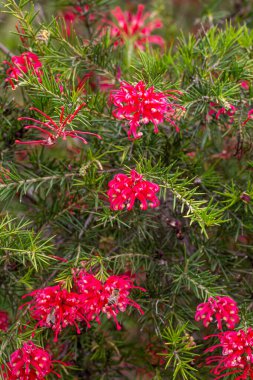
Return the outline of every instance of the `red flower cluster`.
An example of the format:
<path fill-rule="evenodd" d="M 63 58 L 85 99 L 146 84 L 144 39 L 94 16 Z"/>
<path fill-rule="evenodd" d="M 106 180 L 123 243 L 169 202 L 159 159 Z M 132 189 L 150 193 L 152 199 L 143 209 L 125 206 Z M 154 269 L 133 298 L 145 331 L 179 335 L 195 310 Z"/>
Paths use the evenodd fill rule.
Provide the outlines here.
<path fill-rule="evenodd" d="M 177 104 L 171 103 L 168 100 L 168 96 L 174 100 L 178 98 L 171 92 L 178 93 L 178 91 L 162 92 L 156 92 L 153 86 L 147 89 L 145 84 L 141 81 L 134 85 L 132 85 L 124 81 L 122 81 L 119 89 L 111 92 L 111 102 L 118 108 L 112 112 L 114 117 L 120 120 L 128 120 L 130 128 L 128 132 L 128 138 L 131 139 L 132 134 L 134 139 L 139 139 L 143 134 L 137 130 L 143 125 L 150 123 L 154 124 L 154 132 L 158 134 L 158 125 L 162 123 L 166 120 L 178 130 L 174 120 L 178 118 L 177 113 L 178 109 L 184 110 L 184 108 Z"/>
<path fill-rule="evenodd" d="M 209 109 L 208 115 L 212 116 L 215 115 L 215 118 L 218 120 L 221 115 L 225 115 L 229 116 L 229 123 L 233 123 L 234 119 L 233 117 L 237 110 L 237 108 L 231 104 L 228 105 L 228 108 L 223 107 L 219 107 L 217 103 L 211 102 L 210 105 L 210 111 Z"/>
<path fill-rule="evenodd" d="M 140 201 L 140 209 L 145 210 L 149 207 L 154 208 L 158 207 L 160 203 L 158 198 L 157 198 L 156 194 L 160 189 L 158 185 L 154 183 L 147 181 L 143 180 L 142 176 L 134 170 L 131 170 L 130 177 L 124 174 L 118 174 L 114 176 L 113 180 L 110 181 L 108 185 L 109 187 L 107 194 L 109 197 L 111 209 L 116 211 L 121 210 L 126 206 L 127 210 L 131 210 L 134 206 L 136 199 Z"/>
<path fill-rule="evenodd" d="M 225 296 L 222 297 L 218 296 L 216 298 L 212 297 L 208 298 L 208 302 L 202 303 L 198 305 L 195 317 L 195 320 L 198 321 L 203 320 L 203 324 L 206 328 L 213 321 L 213 317 L 215 317 L 217 324 L 218 329 L 222 331 L 222 322 L 226 322 L 225 323 L 228 329 L 233 329 L 237 323 L 239 323 L 240 319 L 238 313 L 238 308 L 236 302 L 229 297 Z"/>
<path fill-rule="evenodd" d="M 8 77 L 5 81 L 9 82 L 12 87 L 12 89 L 15 89 L 15 85 L 14 82 L 16 81 L 30 70 L 33 74 L 37 76 L 39 80 L 41 80 L 42 72 L 42 68 L 41 70 L 42 64 L 37 55 L 31 52 L 25 52 L 18 56 L 14 56 L 11 58 L 12 62 L 5 61 L 3 62 L 7 64 L 10 66 L 7 72 Z"/>
<path fill-rule="evenodd" d="M 55 336 L 54 340 L 57 341 L 59 333 L 68 326 L 75 326 L 79 334 L 80 332 L 77 323 L 85 319 L 82 313 L 82 297 L 78 294 L 69 292 L 65 289 L 61 289 L 60 285 L 36 290 L 22 297 L 25 298 L 29 296 L 33 297 L 32 301 L 28 302 L 31 306 L 31 317 L 38 321 L 36 327 L 46 327 L 51 328 L 55 331 Z"/>
<path fill-rule="evenodd" d="M 159 45 L 164 47 L 165 41 L 161 36 L 157 35 L 152 35 L 153 30 L 163 27 L 162 21 L 158 19 L 147 22 L 150 17 L 150 13 L 144 13 L 144 5 L 138 4 L 138 9 L 136 14 L 131 14 L 133 13 L 126 11 L 124 13 L 120 7 L 116 7 L 111 13 L 115 20 L 115 22 L 108 20 L 105 21 L 110 27 L 110 33 L 112 38 L 116 38 L 119 40 L 115 42 L 115 47 L 119 44 L 123 45 L 125 41 L 131 39 L 133 42 L 136 48 L 144 49 L 144 48 L 147 43 L 151 43 Z"/>
<path fill-rule="evenodd" d="M 85 322 L 90 328 L 90 321 L 95 320 L 100 324 L 100 314 L 105 313 L 108 318 L 113 318 L 117 326 L 117 330 L 121 328 L 116 318 L 119 312 L 124 312 L 128 305 L 135 306 L 142 314 L 143 312 L 139 305 L 128 297 L 131 289 L 138 288 L 145 292 L 145 289 L 134 286 L 132 280 L 127 275 L 115 276 L 110 276 L 104 284 L 93 275 L 82 270 L 75 276 L 75 283 L 77 288 L 77 292 L 69 292 L 65 289 L 62 289 L 60 285 L 36 290 L 22 297 L 25 298 L 30 296 L 34 299 L 27 303 L 30 307 L 31 317 L 38 322 L 35 327 L 43 327 L 52 328 L 55 334 L 54 341 L 58 341 L 58 336 L 61 331 L 68 326 L 75 326 L 78 334 L 80 331 L 78 324 L 80 322 Z"/>
<path fill-rule="evenodd" d="M 72 26 L 74 22 L 78 20 L 82 20 L 86 17 L 88 13 L 90 8 L 88 4 L 82 6 L 77 6 L 70 8 L 63 13 L 63 15 L 66 25 L 66 29 L 68 37 L 70 35 Z M 89 19 L 90 21 L 94 20 L 95 16 L 93 14 L 89 14 Z"/>
<path fill-rule="evenodd" d="M 6 373 L 4 375 L 4 379 L 11 380 L 44 380 L 46 376 L 50 374 L 54 374 L 58 377 L 61 376 L 54 372 L 52 367 L 53 363 L 50 356 L 48 352 L 41 348 L 36 346 L 33 342 L 29 341 L 30 342 L 24 343 L 22 347 L 11 354 L 9 363 L 7 363 Z M 61 364 L 66 365 L 65 362 Z"/>
<path fill-rule="evenodd" d="M 5 331 L 7 331 L 8 327 L 8 322 L 9 318 L 8 313 L 4 311 L 0 311 L 0 330 Z"/>
<path fill-rule="evenodd" d="M 213 363 L 218 362 L 217 366 L 212 369 L 210 372 L 217 376 L 216 380 L 229 376 L 238 375 L 234 380 L 242 380 L 253 379 L 253 330 L 250 326 L 247 330 L 229 331 L 223 332 L 217 335 L 220 343 L 211 347 L 206 350 L 206 352 L 213 352 L 217 348 L 222 348 L 222 355 L 218 356 L 212 356 L 207 358 L 206 362 L 208 365 Z"/>
<path fill-rule="evenodd" d="M 134 286 L 130 277 L 126 275 L 115 276 L 111 276 L 103 283 L 94 276 L 83 270 L 78 273 L 75 281 L 79 292 L 83 297 L 83 303 L 84 313 L 87 319 L 91 321 L 95 319 L 99 324 L 100 320 L 99 317 L 101 313 L 105 313 L 108 319 L 113 318 L 116 324 L 118 330 L 122 329 L 117 320 L 117 316 L 119 312 L 125 312 L 128 305 L 135 307 L 142 315 L 143 312 L 140 306 L 136 302 L 129 298 L 129 295 L 132 288 L 137 288 L 145 292 L 145 289 Z"/>
<path fill-rule="evenodd" d="M 85 144 L 89 143 L 80 135 L 91 135 L 101 139 L 101 137 L 97 134 L 89 132 L 69 130 L 66 130 L 66 126 L 72 122 L 79 112 L 85 105 L 83 102 L 73 113 L 68 115 L 64 119 L 64 106 L 61 107 L 60 121 L 58 125 L 51 117 L 40 110 L 33 107 L 29 110 L 34 110 L 44 117 L 48 121 L 44 122 L 28 117 L 21 117 L 17 120 L 27 120 L 32 121 L 40 125 L 28 125 L 23 128 L 28 129 L 34 129 L 45 135 L 45 139 L 28 141 L 22 141 L 18 140 L 14 141 L 18 144 L 35 145 L 40 145 L 49 146 L 54 145 L 59 138 L 66 140 L 67 137 L 76 138 L 80 140 Z"/>

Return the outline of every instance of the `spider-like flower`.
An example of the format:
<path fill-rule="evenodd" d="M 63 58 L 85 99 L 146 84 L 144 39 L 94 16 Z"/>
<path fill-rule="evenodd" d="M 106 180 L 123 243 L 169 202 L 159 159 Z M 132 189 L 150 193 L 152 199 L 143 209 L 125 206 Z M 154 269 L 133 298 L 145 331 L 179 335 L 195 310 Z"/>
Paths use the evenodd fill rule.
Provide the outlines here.
<path fill-rule="evenodd" d="M 25 74 L 30 70 L 33 74 L 37 76 L 39 81 L 41 80 L 42 72 L 42 64 L 39 59 L 39 57 L 35 54 L 31 52 L 25 52 L 18 56 L 13 56 L 11 59 L 12 62 L 6 61 L 3 62 L 10 66 L 9 67 L 6 72 L 8 76 L 8 78 L 6 78 L 6 81 L 9 82 L 12 87 L 12 89 L 15 89 L 15 84 L 19 79 L 21 77 Z"/>
<path fill-rule="evenodd" d="M 237 110 L 237 108 L 231 104 L 228 104 L 227 108 L 223 107 L 218 107 L 220 106 L 216 103 L 212 102 L 208 105 L 210 105 L 210 111 L 209 109 L 208 115 L 212 116 L 215 115 L 215 117 L 217 120 L 219 119 L 221 115 L 225 115 L 229 117 L 229 123 L 233 123 L 234 119 L 234 116 Z"/>
<path fill-rule="evenodd" d="M 44 139 L 28 141 L 24 141 L 16 140 L 15 142 L 18 144 L 35 145 L 39 145 L 50 146 L 54 145 L 59 138 L 66 140 L 67 137 L 75 138 L 81 140 L 84 144 L 88 144 L 87 140 L 82 137 L 82 135 L 91 135 L 101 139 L 99 135 L 91 132 L 75 130 L 66 130 L 66 126 L 72 122 L 79 112 L 85 105 L 83 102 L 73 113 L 68 115 L 64 119 L 64 106 L 61 107 L 61 111 L 59 123 L 58 125 L 51 117 L 40 110 L 36 108 L 32 107 L 29 109 L 35 111 L 41 115 L 46 119 L 46 123 L 41 121 L 33 118 L 27 117 L 21 117 L 17 120 L 28 120 L 40 125 L 28 125 L 23 128 L 26 129 L 34 129 L 45 135 Z"/>
<path fill-rule="evenodd" d="M 217 322 L 217 326 L 219 330 L 222 330 L 222 324 L 224 321 L 228 329 L 232 329 L 239 323 L 240 319 L 238 313 L 238 309 L 237 305 L 235 301 L 229 297 L 225 296 L 219 296 L 215 297 L 210 297 L 207 302 L 199 304 L 195 315 L 195 320 L 198 321 L 202 320 L 205 327 L 207 327 L 213 320 L 215 318 Z"/>
<path fill-rule="evenodd" d="M 215 380 L 221 379 L 229 376 L 230 380 L 232 375 L 238 375 L 237 377 L 233 377 L 234 380 L 242 380 L 253 379 L 253 330 L 250 326 L 248 329 L 244 330 L 222 332 L 218 334 L 219 344 L 212 346 L 205 351 L 208 352 L 212 352 L 218 348 L 222 348 L 222 354 L 213 356 L 206 359 L 206 363 L 209 365 L 214 363 L 218 363 L 210 372 L 215 375 Z"/>
<path fill-rule="evenodd" d="M 158 133 L 158 125 L 166 121 L 167 121 L 178 130 L 179 130 L 174 121 L 179 118 L 178 109 L 185 110 L 183 107 L 175 103 L 169 102 L 168 97 L 174 100 L 178 99 L 174 94 L 180 94 L 180 91 L 173 91 L 161 92 L 155 91 L 154 87 L 146 88 L 145 82 L 141 81 L 134 85 L 130 84 L 125 81 L 122 81 L 119 89 L 111 92 L 111 102 L 118 108 L 113 111 L 114 117 L 120 120 L 128 120 L 130 128 L 128 132 L 128 137 L 131 141 L 131 135 L 134 139 L 138 139 L 144 134 L 138 130 L 141 126 L 150 123 L 154 124 L 154 133 Z"/>
<path fill-rule="evenodd" d="M 9 317 L 7 312 L 5 311 L 1 311 L 0 309 L 0 330 L 5 331 L 7 331 L 9 323 L 8 324 L 9 320 Z"/>
<path fill-rule="evenodd" d="M 11 354 L 10 360 L 7 364 L 6 369 L 6 373 L 4 373 L 4 379 L 11 380 L 44 380 L 48 374 L 55 374 L 57 377 L 61 377 L 53 370 L 53 362 L 48 352 L 41 348 L 36 346 L 33 342 L 29 341 L 24 343 L 22 347 Z M 64 362 L 60 364 L 66 365 Z"/>
<path fill-rule="evenodd" d="M 61 289 L 60 284 L 52 287 L 48 287 L 36 290 L 22 297 L 24 298 L 30 296 L 34 299 L 26 304 L 30 304 L 31 317 L 38 322 L 35 327 L 46 327 L 54 329 L 54 341 L 58 341 L 58 336 L 61 331 L 68 326 L 75 326 L 78 334 L 80 330 L 77 323 L 86 320 L 81 310 L 83 301 L 81 296 L 77 293 L 69 292 L 65 289 Z"/>
<path fill-rule="evenodd" d="M 247 118 L 242 124 L 242 126 L 245 126 L 249 121 L 253 119 L 253 109 L 251 109 L 248 113 Z"/>
<path fill-rule="evenodd" d="M 152 35 L 152 32 L 156 29 L 162 28 L 163 25 L 160 19 L 156 19 L 154 20 L 150 19 L 150 13 L 146 12 L 144 14 L 144 5 L 140 4 L 139 3 L 136 15 L 128 11 L 123 12 L 121 8 L 117 7 L 111 11 L 111 14 L 115 20 L 115 21 L 106 20 L 106 24 L 108 24 L 110 28 L 110 33 L 112 38 L 117 38 L 117 39 L 114 45 L 117 46 L 118 44 L 122 45 L 126 41 L 131 39 L 134 43 L 134 46 L 143 50 L 146 44 L 156 44 L 164 47 L 165 41 L 161 36 L 157 35 Z"/>
<path fill-rule="evenodd" d="M 128 275 L 110 276 L 104 283 L 100 281 L 93 275 L 82 269 L 77 275 L 75 279 L 76 285 L 83 298 L 83 308 L 85 316 L 89 320 L 95 320 L 100 323 L 99 317 L 101 313 L 105 313 L 108 319 L 113 318 L 116 324 L 117 329 L 120 331 L 121 327 L 117 320 L 117 316 L 119 312 L 125 312 L 128 305 L 135 307 L 142 315 L 143 312 L 140 306 L 136 302 L 129 298 L 130 291 L 135 287 L 145 292 L 145 289 L 133 285 L 132 279 Z"/>
<path fill-rule="evenodd" d="M 154 208 L 158 207 L 160 203 L 158 198 L 157 198 L 156 194 L 160 189 L 158 185 L 154 183 L 144 180 L 142 175 L 138 173 L 134 170 L 131 170 L 130 177 L 124 174 L 119 174 L 115 175 L 113 179 L 108 183 L 109 189 L 107 193 L 109 197 L 111 208 L 113 210 L 122 210 L 126 205 L 127 211 L 131 210 L 134 206 L 136 200 L 139 200 L 141 209 L 145 211 L 148 207 Z"/>

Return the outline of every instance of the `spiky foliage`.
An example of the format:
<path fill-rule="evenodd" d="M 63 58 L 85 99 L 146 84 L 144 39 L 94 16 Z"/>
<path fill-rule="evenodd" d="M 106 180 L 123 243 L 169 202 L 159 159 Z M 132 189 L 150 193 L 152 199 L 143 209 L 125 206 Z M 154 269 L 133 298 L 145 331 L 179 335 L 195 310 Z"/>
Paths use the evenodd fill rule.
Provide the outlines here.
<path fill-rule="evenodd" d="M 203 359 L 204 344 L 201 327 L 194 319 L 196 305 L 215 295 L 228 295 L 236 300 L 241 311 L 241 328 L 252 326 L 253 204 L 252 119 L 243 124 L 253 106 L 252 99 L 253 60 L 252 53 L 253 35 L 250 28 L 253 24 L 253 15 L 247 1 L 234 1 L 234 9 L 219 1 L 207 1 L 199 10 L 198 19 L 186 6 L 177 14 L 178 0 L 170 8 L 165 0 L 148 1 L 147 8 L 151 10 L 151 19 L 159 18 L 165 26 L 157 31 L 167 41 L 163 47 L 145 44 L 142 51 L 135 48 L 135 40 L 124 35 L 119 45 L 110 32 L 110 10 L 115 6 L 123 6 L 120 1 L 99 0 L 63 2 L 53 1 L 6 0 L 2 5 L 3 17 L 12 24 L 17 22 L 18 32 L 11 51 L 1 44 L 1 59 L 10 61 L 12 56 L 30 50 L 38 56 L 42 64 L 43 74 L 38 78 L 30 67 L 18 79 L 14 93 L 6 80 L 8 63 L 1 68 L 0 199 L 2 210 L 0 224 L 0 310 L 9 311 L 9 331 L 0 331 L 0 356 L 3 363 L 9 362 L 9 355 L 32 337 L 36 345 L 49 348 L 54 358 L 71 364 L 57 369 L 64 379 L 212 379 Z M 104 284 L 110 275 L 131 274 L 138 285 L 146 289 L 145 293 L 135 289 L 131 295 L 145 312 L 142 316 L 131 307 L 117 316 L 122 329 L 118 332 L 110 320 L 102 316 L 100 325 L 94 323 L 89 330 L 84 323 L 79 334 L 72 328 L 62 330 L 56 345 L 51 330 L 39 328 L 29 319 L 29 305 L 21 307 L 23 295 L 35 289 L 59 284 L 71 292 L 76 290 L 74 276 L 81 268 L 93 274 Z M 153 134 L 151 125 L 142 127 L 143 137 L 129 142 L 127 121 L 115 119 L 109 92 L 118 88 L 121 80 L 134 85 L 141 81 L 161 93 L 174 92 L 180 105 L 176 120 L 179 132 L 165 120 L 159 124 L 159 134 Z M 129 175 L 133 168 L 146 180 L 159 185 L 160 206 L 143 211 L 137 205 L 131 210 L 111 211 L 107 194 L 109 181 L 118 173 Z M 87 136 L 87 145 L 72 139 L 59 141 L 52 147 L 15 144 L 15 140 L 23 141 L 38 140 L 39 133 L 34 129 L 26 130 L 24 121 L 18 117 L 39 118 L 32 108 L 36 107 L 57 122 L 61 117 L 62 106 L 70 116 L 82 103 L 86 104 L 67 128 L 101 135 L 102 141 Z M 68 19 L 63 12 L 72 12 L 73 23 L 66 25 Z M 180 35 L 175 21 L 185 20 Z M 49 121 L 41 115 L 41 123 Z M 116 294 L 110 302 L 118 302 Z M 51 313 L 49 323 L 55 321 Z M 235 111 L 231 116 L 231 104 Z"/>

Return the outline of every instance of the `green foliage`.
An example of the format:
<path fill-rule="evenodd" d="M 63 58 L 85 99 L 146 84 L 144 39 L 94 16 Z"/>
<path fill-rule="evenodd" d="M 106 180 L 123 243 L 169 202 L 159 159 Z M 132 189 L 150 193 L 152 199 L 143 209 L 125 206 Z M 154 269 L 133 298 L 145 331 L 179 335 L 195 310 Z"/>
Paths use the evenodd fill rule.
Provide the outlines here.
<path fill-rule="evenodd" d="M 0 223 L 0 308 L 10 313 L 10 328 L 8 332 L 0 332 L 0 349 L 1 363 L 7 362 L 10 354 L 33 336 L 34 341 L 43 347 L 49 345 L 56 360 L 74 363 L 73 367 L 59 369 L 63 379 L 112 380 L 120 379 L 187 380 L 212 379 L 208 369 L 203 364 L 203 332 L 194 318 L 196 306 L 211 296 L 228 295 L 236 299 L 241 309 L 241 328 L 252 325 L 253 200 L 252 163 L 253 120 L 243 125 L 252 106 L 253 54 L 253 14 L 247 0 L 242 1 L 239 11 L 237 1 L 204 1 L 198 8 L 192 0 L 179 7 L 163 0 L 146 2 L 152 18 L 160 17 L 165 27 L 157 32 L 167 40 L 164 49 L 146 44 L 143 50 L 134 49 L 134 37 L 115 47 L 116 39 L 111 37 L 108 28 L 101 36 L 101 27 L 112 8 L 119 5 L 126 9 L 128 5 L 110 0 L 46 1 L 8 0 L 3 3 L 3 18 L 14 25 L 18 21 L 20 44 L 9 48 L 0 45 L 2 61 L 28 50 L 38 55 L 43 65 L 43 74 L 40 81 L 30 69 L 19 78 L 16 90 L 12 92 L 6 80 L 7 63 L 0 70 L 1 87 L 0 102 L 1 127 L 0 134 L 0 200 L 2 208 Z M 100 325 L 94 322 L 89 330 L 83 323 L 80 336 L 72 329 L 64 329 L 55 345 L 51 329 L 35 329 L 29 318 L 28 307 L 18 308 L 23 304 L 22 296 L 32 289 L 60 284 L 70 291 L 76 291 L 72 273 L 82 268 L 94 273 L 103 282 L 112 274 L 132 273 L 136 285 L 146 288 L 146 292 L 135 289 L 130 295 L 146 312 L 142 316 L 131 307 L 118 315 L 123 330 L 117 331 L 112 321 L 102 316 Z M 119 86 L 121 79 L 133 83 L 141 80 L 158 91 L 176 91 L 177 101 L 186 110 L 177 112 L 179 133 L 166 121 L 159 124 L 159 134 L 154 134 L 152 125 L 143 125 L 143 138 L 130 142 L 127 137 L 127 122 L 115 119 L 109 92 Z M 107 196 L 108 182 L 118 173 L 129 174 L 133 168 L 146 179 L 159 185 L 160 207 L 143 211 L 136 204 L 132 211 L 111 211 Z M 16 119 L 27 116 L 46 122 L 45 118 L 28 108 L 37 107 L 58 123 L 62 105 L 69 115 L 83 102 L 87 104 L 67 128 L 101 134 L 102 140 L 87 136 L 88 146 L 71 139 L 58 142 L 53 147 L 15 145 L 15 139 L 26 141 L 38 138 L 39 133 L 25 130 L 26 122 Z M 211 102 L 229 112 L 231 103 L 238 110 L 231 117 L 224 113 L 219 116 L 209 114 Z M 69 36 L 62 12 L 70 9 L 79 18 L 71 24 Z M 74 6 L 90 5 L 81 15 Z M 247 81 L 249 89 L 242 89 L 241 81 Z"/>

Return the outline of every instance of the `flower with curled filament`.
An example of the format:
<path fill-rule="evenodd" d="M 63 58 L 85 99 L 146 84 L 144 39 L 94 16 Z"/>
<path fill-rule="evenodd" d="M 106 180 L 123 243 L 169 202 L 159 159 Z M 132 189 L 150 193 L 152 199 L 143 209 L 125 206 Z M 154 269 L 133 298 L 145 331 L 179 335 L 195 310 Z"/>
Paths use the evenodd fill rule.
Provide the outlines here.
<path fill-rule="evenodd" d="M 76 138 L 80 140 L 85 144 L 88 144 L 87 140 L 81 135 L 91 135 L 96 137 L 99 139 L 103 139 L 99 135 L 91 132 L 83 131 L 66 130 L 66 126 L 72 122 L 79 112 L 87 103 L 83 103 L 79 105 L 73 113 L 68 115 L 64 118 L 65 107 L 63 106 L 61 107 L 60 122 L 58 125 L 51 117 L 35 107 L 31 107 L 30 109 L 35 111 L 41 115 L 44 116 L 47 121 L 45 122 L 32 118 L 28 117 L 21 117 L 17 120 L 28 120 L 40 125 L 35 125 L 33 124 L 24 126 L 24 129 L 28 130 L 30 129 L 34 129 L 45 135 L 44 139 L 37 140 L 23 141 L 18 140 L 14 141 L 18 144 L 51 146 L 54 145 L 59 138 L 66 140 L 67 137 Z"/>

